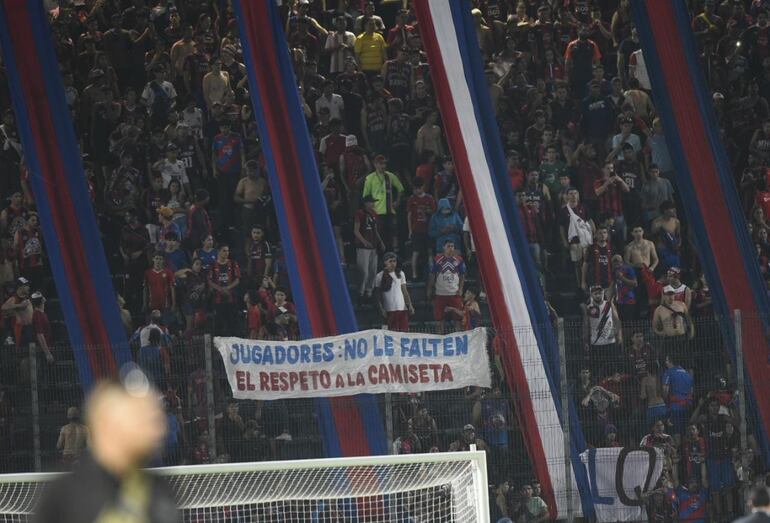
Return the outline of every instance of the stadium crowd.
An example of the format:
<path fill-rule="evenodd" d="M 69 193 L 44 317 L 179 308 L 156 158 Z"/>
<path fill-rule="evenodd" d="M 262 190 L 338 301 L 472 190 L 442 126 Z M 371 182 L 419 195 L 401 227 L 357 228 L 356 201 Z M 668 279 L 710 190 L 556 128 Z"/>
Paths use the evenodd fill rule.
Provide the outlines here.
<path fill-rule="evenodd" d="M 672 164 L 627 0 L 472 0 L 473 11 L 490 94 L 506 151 L 508 174 L 552 316 L 580 317 L 569 347 L 570 372 L 587 442 L 593 446 L 638 445 L 664 448 L 667 461 L 663 479 L 649 499 L 656 521 L 705 519 L 723 521 L 744 505 L 737 488 L 763 473 L 754 440 L 741 450 L 735 385 L 714 319 L 708 285 L 689 237 Z M 166 463 L 205 463 L 211 460 L 205 425 L 184 422 L 204 418 L 205 373 L 178 354 L 188 338 L 205 333 L 279 339 L 296 338 L 298 325 L 251 102 L 238 28 L 227 0 L 60 0 L 50 17 L 69 109 L 82 147 L 84 166 L 127 333 L 135 343 L 136 360 L 167 394 L 172 431 L 164 457 Z M 489 323 L 463 198 L 443 133 L 429 69 L 414 13 L 399 1 L 291 0 L 280 5 L 339 253 L 359 318 L 397 330 L 455 331 Z M 762 272 L 770 277 L 770 31 L 767 0 L 688 1 L 716 112 Z M 0 216 L 0 275 L 6 343 L 0 380 L 0 451 L 12 447 L 13 388 L 23 373 L 23 346 L 37 343 L 43 375 L 66 355 L 58 352 L 64 327 L 46 316 L 46 296 L 55 306 L 55 294 L 4 72 L 0 68 L 0 196 L 8 201 Z M 467 449 L 472 442 L 491 453 L 496 517 L 538 522 L 548 517 L 536 484 L 510 469 L 525 459 L 502 372 L 497 372 L 495 388 L 397 398 L 395 453 Z M 228 401 L 218 421 L 218 459 L 248 460 L 276 458 L 279 444 L 291 439 L 286 402 L 245 405 Z M 87 439 L 74 408 L 57 442 L 65 465 L 76 460 Z"/>

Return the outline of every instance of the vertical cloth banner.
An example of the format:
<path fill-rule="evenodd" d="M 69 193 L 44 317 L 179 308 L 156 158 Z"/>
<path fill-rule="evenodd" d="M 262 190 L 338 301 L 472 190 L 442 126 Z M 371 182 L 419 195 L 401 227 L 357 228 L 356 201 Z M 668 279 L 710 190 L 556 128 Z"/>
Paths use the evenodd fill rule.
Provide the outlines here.
<path fill-rule="evenodd" d="M 497 335 L 495 342 L 503 360 L 507 381 L 518 400 L 516 410 L 523 428 L 524 441 L 553 518 L 566 518 L 569 502 L 575 506 L 574 514 L 580 514 L 578 498 L 567 499 L 568 485 L 574 494 L 579 492 L 583 512 L 587 517 L 593 513 L 588 483 L 577 450 L 584 447 L 579 437 L 574 437 L 569 455 L 565 452 L 563 423 L 569 422 L 576 436 L 581 435 L 576 416 L 561 421 L 558 391 L 558 352 L 528 245 L 523 233 L 506 173 L 503 150 L 485 79 L 470 4 L 462 0 L 425 0 L 414 4 L 424 46 L 428 55 L 434 87 L 465 203 Z M 571 460 L 574 474 L 567 479 L 564 466 L 567 459 Z"/>
<path fill-rule="evenodd" d="M 658 109 L 663 121 L 666 138 L 676 170 L 677 183 L 718 314 L 723 319 L 721 327 L 726 340 L 735 339 L 734 324 L 728 320 L 735 309 L 743 313 L 742 336 L 745 365 L 753 394 L 747 394 L 751 414 L 756 419 L 765 462 L 770 464 L 767 436 L 770 432 L 770 367 L 768 363 L 768 315 L 770 308 L 764 282 L 760 274 L 725 150 L 722 143 L 708 88 L 700 66 L 700 57 L 690 25 L 690 19 L 684 2 L 651 2 L 633 0 L 632 10 Z M 725 345 L 732 350 L 735 346 L 729 341 Z"/>
<path fill-rule="evenodd" d="M 640 496 L 653 490 L 662 472 L 664 461 L 663 451 L 658 448 L 634 448 L 607 448 L 589 449 L 581 454 L 581 458 L 588 471 L 588 475 L 594 499 L 596 522 L 647 521 L 647 516 L 645 503 Z"/>
<path fill-rule="evenodd" d="M 247 69 L 251 96 L 265 158 L 301 331 L 303 337 L 318 337 L 357 331 L 357 325 L 337 251 L 325 199 L 320 186 L 320 178 L 298 92 L 295 75 L 280 17 L 274 1 L 235 0 L 233 4 L 240 32 Z M 387 453 L 384 429 L 374 396 L 362 394 L 351 397 L 314 400 L 328 457 L 383 454 Z"/>
<path fill-rule="evenodd" d="M 66 102 L 58 64 L 50 34 L 50 25 L 41 0 L 8 0 L 0 3 L 0 44 L 7 73 L 19 133 L 48 257 L 82 385 L 87 390 L 97 378 L 116 375 L 121 365 L 131 358 L 96 220 L 88 192 L 78 144 Z"/>

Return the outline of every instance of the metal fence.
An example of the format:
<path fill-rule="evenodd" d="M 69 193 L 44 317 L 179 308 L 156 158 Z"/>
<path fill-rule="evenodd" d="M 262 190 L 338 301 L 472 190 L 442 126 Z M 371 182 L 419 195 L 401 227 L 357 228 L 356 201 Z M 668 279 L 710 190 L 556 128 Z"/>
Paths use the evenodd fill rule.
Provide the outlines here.
<path fill-rule="evenodd" d="M 735 420 L 735 444 L 730 450 L 736 480 L 727 493 L 736 512 L 743 506 L 744 490 L 765 473 L 754 432 L 755 422 L 746 415 L 746 389 L 742 361 L 743 349 L 766 343 L 764 335 L 745 340 L 745 332 L 764 333 L 762 318 L 747 318 L 737 314 L 721 323 L 712 317 L 694 319 L 687 327 L 687 335 L 669 337 L 656 334 L 650 320 L 622 323 L 615 346 L 599 346 L 588 336 L 582 320 L 557 321 L 541 330 L 554 336 L 540 336 L 561 378 L 529 383 L 530 395 L 557 394 L 562 403 L 562 418 L 569 416 L 569 405 L 575 406 L 582 434 L 566 431 L 564 444 L 583 437 L 590 447 L 619 446 L 637 447 L 659 417 L 664 419 L 664 431 L 674 436 L 673 443 L 664 442 L 668 465 L 665 473 L 687 478 L 691 464 L 682 455 L 686 433 L 685 426 L 706 412 L 705 399 L 717 398 L 723 411 Z M 158 379 L 165 398 L 171 431 L 164 449 L 156 458 L 155 465 L 169 465 L 313 458 L 323 457 L 324 449 L 312 400 L 233 401 L 220 356 L 208 335 L 189 339 L 177 338 L 162 350 Z M 477 437 L 488 444 L 492 501 L 500 508 L 517 488 L 536 481 L 516 414 L 518 399 L 507 382 L 497 348 L 527 339 L 521 332 L 496 333 L 490 330 L 488 349 L 495 384 L 492 390 L 469 389 L 408 394 L 385 394 L 377 396 L 392 453 L 443 451 L 463 445 L 463 426 L 473 424 Z M 86 444 L 76 410 L 84 400 L 71 350 L 67 345 L 55 346 L 51 363 L 34 345 L 22 353 L 10 344 L 4 348 L 0 379 L 0 472 L 63 471 L 75 463 Z M 664 398 L 660 379 L 668 365 L 667 356 L 671 356 L 694 376 L 694 393 L 681 412 L 671 412 L 669 399 Z M 736 334 L 724 337 L 725 326 L 731 326 Z M 521 362 L 524 367 L 541 364 L 535 360 Z M 565 459 L 564 472 L 569 476 L 571 464 Z M 140 359 L 137 347 L 133 348 L 135 359 Z"/>

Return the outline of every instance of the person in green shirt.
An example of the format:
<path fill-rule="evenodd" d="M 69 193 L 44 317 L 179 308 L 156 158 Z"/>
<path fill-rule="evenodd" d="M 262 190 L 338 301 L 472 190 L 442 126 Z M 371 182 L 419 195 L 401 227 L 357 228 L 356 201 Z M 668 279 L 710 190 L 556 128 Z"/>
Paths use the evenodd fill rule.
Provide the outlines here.
<path fill-rule="evenodd" d="M 554 195 L 560 192 L 560 185 L 559 178 L 562 172 L 566 172 L 566 167 L 565 163 L 558 159 L 556 146 L 550 145 L 546 147 L 544 157 L 539 167 L 539 171 L 541 175 L 541 180 L 549 189 L 550 193 Z"/>
<path fill-rule="evenodd" d="M 397 234 L 397 220 L 396 211 L 399 207 L 401 198 L 404 191 L 404 186 L 395 174 L 386 170 L 387 160 L 384 155 L 379 155 L 374 158 L 375 171 L 367 175 L 364 184 L 362 197 L 371 196 L 375 201 L 374 209 L 377 214 L 383 242 L 391 248 L 395 250 L 398 244 Z"/>
<path fill-rule="evenodd" d="M 521 495 L 521 501 L 522 505 L 520 514 L 521 518 L 520 520 L 529 523 L 540 523 L 549 519 L 549 513 L 547 504 L 541 497 L 534 495 L 534 490 L 531 484 L 526 484 L 522 486 Z"/>

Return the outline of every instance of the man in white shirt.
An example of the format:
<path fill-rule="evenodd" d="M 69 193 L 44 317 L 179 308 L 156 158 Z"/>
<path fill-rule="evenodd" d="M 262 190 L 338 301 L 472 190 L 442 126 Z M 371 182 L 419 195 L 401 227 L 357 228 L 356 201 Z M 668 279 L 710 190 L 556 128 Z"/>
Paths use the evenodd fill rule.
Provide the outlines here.
<path fill-rule="evenodd" d="M 146 84 L 141 96 L 142 103 L 147 107 L 150 114 L 153 119 L 153 123 L 160 125 L 164 124 L 168 113 L 174 107 L 177 94 L 173 84 L 166 80 L 166 69 L 161 65 L 156 65 L 153 69 L 154 79 Z M 163 96 L 167 99 L 162 101 L 155 99 L 159 96 Z"/>
<path fill-rule="evenodd" d="M 391 252 L 384 254 L 384 269 L 375 276 L 375 290 L 377 294 L 380 311 L 387 320 L 388 330 L 403 332 L 408 332 L 409 324 L 409 315 L 415 313 L 408 290 L 406 277 L 404 272 L 397 268 L 397 256 Z"/>
<path fill-rule="evenodd" d="M 178 146 L 171 142 L 166 148 L 166 157 L 156 162 L 153 168 L 160 172 L 163 182 L 163 186 L 166 190 L 173 179 L 179 180 L 187 194 L 190 194 L 190 187 L 189 180 L 184 162 L 178 159 Z"/>
<path fill-rule="evenodd" d="M 327 107 L 330 112 L 330 119 L 335 119 L 343 120 L 344 102 L 342 96 L 333 92 L 334 88 L 334 82 L 331 80 L 326 80 L 323 84 L 323 88 L 322 95 L 316 100 L 315 105 L 316 115 L 320 112 L 321 108 Z"/>
<path fill-rule="evenodd" d="M 325 52 L 329 53 L 330 59 L 330 73 L 333 75 L 343 73 L 346 60 L 350 57 L 355 58 L 354 49 L 356 38 L 354 34 L 346 30 L 347 21 L 345 15 L 340 15 L 335 18 L 335 30 L 330 32 L 327 37 L 325 45 Z"/>

